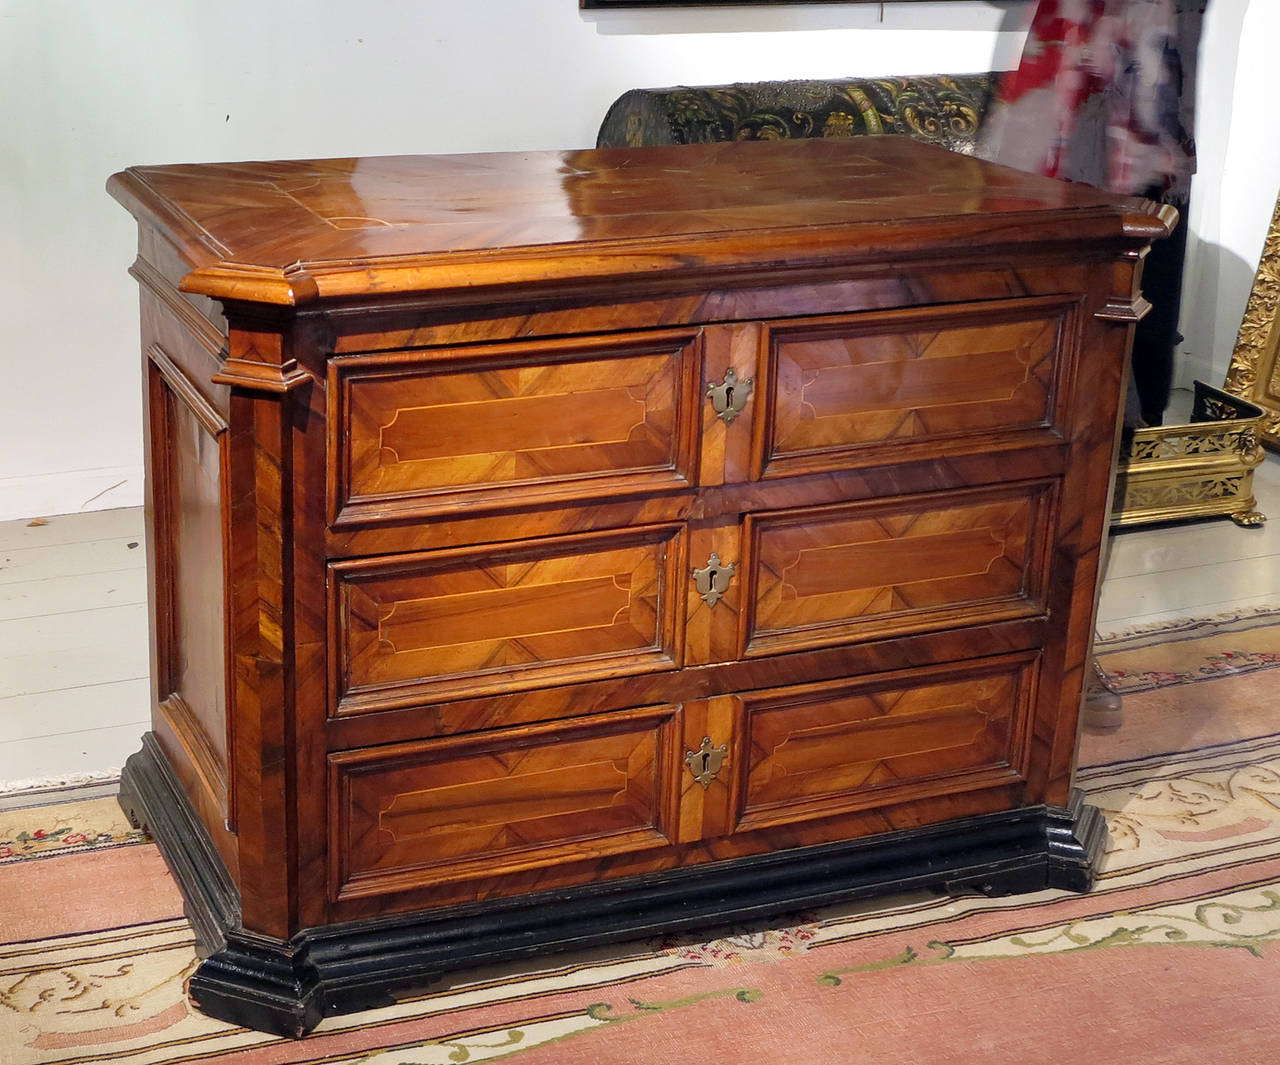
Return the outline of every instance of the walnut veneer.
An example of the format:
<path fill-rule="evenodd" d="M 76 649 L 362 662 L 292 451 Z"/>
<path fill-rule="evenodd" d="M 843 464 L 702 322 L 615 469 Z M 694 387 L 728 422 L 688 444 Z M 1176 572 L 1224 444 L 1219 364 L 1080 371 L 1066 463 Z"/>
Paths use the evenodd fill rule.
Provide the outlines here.
<path fill-rule="evenodd" d="M 1069 793 L 1127 344 L 1145 305 L 1137 291 L 1143 249 L 1172 225 L 1169 212 L 890 137 L 579 152 L 142 167 L 115 176 L 108 187 L 138 218 L 148 436 L 154 734 L 126 773 L 125 800 L 161 837 L 209 955 L 191 985 L 201 1006 L 244 1023 L 300 1034 L 324 1012 L 366 1004 L 390 986 L 468 962 L 907 884 L 1087 887 L 1099 826 Z"/>

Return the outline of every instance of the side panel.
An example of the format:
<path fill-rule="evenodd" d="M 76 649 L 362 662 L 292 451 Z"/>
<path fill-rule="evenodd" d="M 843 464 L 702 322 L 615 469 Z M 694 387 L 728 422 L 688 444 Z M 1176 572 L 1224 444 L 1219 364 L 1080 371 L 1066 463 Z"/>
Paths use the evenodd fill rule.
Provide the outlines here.
<path fill-rule="evenodd" d="M 228 436 L 226 423 L 201 397 L 157 344 L 149 350 L 148 377 L 152 411 L 159 442 L 152 466 L 156 531 L 155 547 L 159 601 L 157 612 L 157 729 L 166 740 L 180 744 L 200 783 L 225 820 L 230 816 L 230 745 L 227 706 L 224 518 Z"/>

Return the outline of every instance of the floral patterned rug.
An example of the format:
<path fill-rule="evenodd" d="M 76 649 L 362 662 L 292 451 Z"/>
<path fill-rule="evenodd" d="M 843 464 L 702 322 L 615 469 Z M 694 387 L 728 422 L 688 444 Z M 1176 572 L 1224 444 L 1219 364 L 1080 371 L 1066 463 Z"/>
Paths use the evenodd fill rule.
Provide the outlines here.
<path fill-rule="evenodd" d="M 70 801 L 0 811 L 0 866 L 25 859 L 49 857 L 132 844 L 149 842 L 145 833 L 132 827 L 113 796 Z"/>
<path fill-rule="evenodd" d="M 196 963 L 180 900 L 156 849 L 127 824 L 108 798 L 0 811 L 0 1061 L 3 1065 L 214 1062 L 227 1065 L 438 1065 L 512 1060 L 513 1065 L 643 1065 L 676 1061 L 981 1065 L 988 1062 L 1067 1065 L 1129 1059 L 1164 1063 L 1271 1062 L 1280 1056 L 1280 787 L 1280 607 L 1115 634 L 1099 645 L 1102 663 L 1125 692 L 1125 723 L 1118 732 L 1084 737 L 1078 782 L 1108 817 L 1111 835 L 1098 886 L 1086 896 L 1049 892 L 1009 899 L 901 896 L 792 916 L 769 927 L 739 927 L 458 974 L 455 980 L 390 1008 L 328 1020 L 301 1043 L 282 1040 L 210 1020 L 189 1008 L 182 987 Z"/>

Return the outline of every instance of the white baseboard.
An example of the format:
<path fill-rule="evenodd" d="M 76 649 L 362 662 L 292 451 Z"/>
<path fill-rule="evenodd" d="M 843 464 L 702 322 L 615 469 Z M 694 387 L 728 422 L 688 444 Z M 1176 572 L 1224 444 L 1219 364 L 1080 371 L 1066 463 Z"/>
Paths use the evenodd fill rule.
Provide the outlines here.
<path fill-rule="evenodd" d="M 1191 388 L 1193 381 L 1203 381 L 1214 388 L 1221 388 L 1231 361 L 1230 351 L 1224 355 L 1220 353 L 1190 351 L 1186 348 L 1178 348 L 1174 356 L 1174 388 Z"/>
<path fill-rule="evenodd" d="M 121 777 L 121 769 L 61 774 L 47 777 L 0 782 L 0 795 L 26 794 L 81 787 L 93 787 L 118 783 Z"/>
<path fill-rule="evenodd" d="M 138 506 L 143 503 L 143 467 L 137 466 L 103 468 L 33 476 L 0 478 L 0 521 Z"/>
<path fill-rule="evenodd" d="M 1191 390 L 1196 379 L 1215 387 L 1221 387 L 1225 371 L 1215 366 L 1211 358 L 1181 348 L 1177 354 L 1173 387 Z"/>

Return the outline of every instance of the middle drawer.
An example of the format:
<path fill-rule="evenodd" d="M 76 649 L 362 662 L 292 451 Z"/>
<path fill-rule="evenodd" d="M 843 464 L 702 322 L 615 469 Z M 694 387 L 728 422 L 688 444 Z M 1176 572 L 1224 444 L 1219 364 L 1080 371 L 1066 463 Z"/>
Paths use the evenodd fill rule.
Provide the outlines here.
<path fill-rule="evenodd" d="M 683 627 L 679 609 L 686 554 L 683 525 L 660 526 L 329 564 L 330 713 L 344 714 L 563 683 L 677 668 L 682 663 Z"/>
<path fill-rule="evenodd" d="M 329 714 L 338 717 L 595 681 L 603 682 L 933 631 L 1034 617 L 1044 613 L 1056 482 L 1040 481 L 740 515 L 468 547 L 332 561 L 328 570 Z"/>

